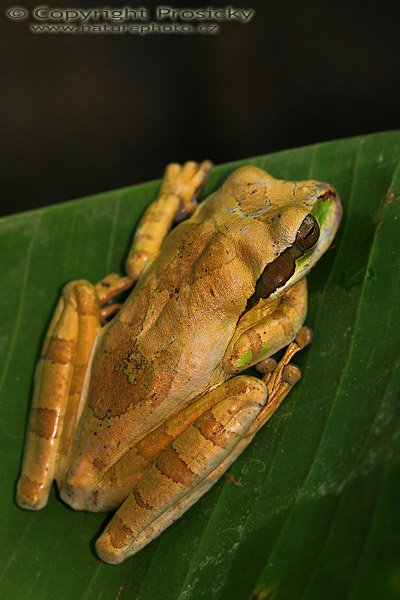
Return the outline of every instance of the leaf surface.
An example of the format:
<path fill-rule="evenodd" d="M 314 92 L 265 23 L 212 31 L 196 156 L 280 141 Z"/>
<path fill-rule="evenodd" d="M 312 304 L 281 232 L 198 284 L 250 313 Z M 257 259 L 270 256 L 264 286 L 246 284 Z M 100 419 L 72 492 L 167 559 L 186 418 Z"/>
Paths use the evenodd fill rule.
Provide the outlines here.
<path fill-rule="evenodd" d="M 14 490 L 20 467 L 34 368 L 48 323 L 63 284 L 78 277 L 96 281 L 111 271 L 120 271 L 135 227 L 146 205 L 155 197 L 157 181 L 0 219 L 1 292 L 0 303 L 0 442 L 2 446 L 0 519 L 2 536 L 0 548 L 0 593 L 2 598 L 83 599 L 237 599 L 400 598 L 400 437 L 399 433 L 400 375 L 399 343 L 400 337 L 400 132 L 390 132 L 311 146 L 215 167 L 202 197 L 214 189 L 240 164 L 257 164 L 281 179 L 326 179 L 338 189 L 344 205 L 344 220 L 333 246 L 309 275 L 310 300 L 307 321 L 315 333 L 313 345 L 296 359 L 304 375 L 287 400 L 229 471 L 232 477 L 224 478 L 160 538 L 120 566 L 110 566 L 97 561 L 92 543 L 108 518 L 104 515 L 73 512 L 52 492 L 47 509 L 37 513 L 24 512 L 14 504 Z"/>

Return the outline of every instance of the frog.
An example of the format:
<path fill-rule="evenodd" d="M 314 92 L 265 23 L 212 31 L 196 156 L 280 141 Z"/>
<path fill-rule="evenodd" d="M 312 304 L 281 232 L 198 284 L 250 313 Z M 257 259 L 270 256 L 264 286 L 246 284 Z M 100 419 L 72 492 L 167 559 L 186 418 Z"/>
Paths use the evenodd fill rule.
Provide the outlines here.
<path fill-rule="evenodd" d="M 145 211 L 139 223 L 126 262 L 126 274 L 111 273 L 95 284 L 85 280 L 70 281 L 64 288 L 47 333 L 35 373 L 34 389 L 25 452 L 16 497 L 18 505 L 34 511 L 45 507 L 54 480 L 62 500 L 74 509 L 96 512 L 116 511 L 96 541 L 96 552 L 103 561 L 116 564 L 135 554 L 173 523 L 219 480 L 281 404 L 302 374 L 290 360 L 311 342 L 312 330 L 304 325 L 307 312 L 307 275 L 330 246 L 341 221 L 342 205 L 334 186 L 315 180 L 290 181 L 276 178 L 257 166 L 246 165 L 233 170 L 219 188 L 200 203 L 196 199 L 210 172 L 211 161 L 183 163 L 172 163 L 166 168 L 157 197 Z"/>

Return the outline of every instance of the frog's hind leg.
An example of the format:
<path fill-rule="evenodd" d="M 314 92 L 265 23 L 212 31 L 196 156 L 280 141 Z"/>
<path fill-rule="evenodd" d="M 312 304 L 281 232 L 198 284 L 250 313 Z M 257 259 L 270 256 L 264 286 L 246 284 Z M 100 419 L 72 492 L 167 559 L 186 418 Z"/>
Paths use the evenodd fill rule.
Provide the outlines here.
<path fill-rule="evenodd" d="M 60 483 L 63 479 L 72 445 L 72 439 L 79 415 L 79 401 L 94 342 L 102 324 L 119 305 L 106 305 L 114 296 L 132 287 L 133 283 L 132 279 L 111 274 L 95 285 L 83 280 L 72 281 L 65 286 L 44 340 L 42 352 L 35 371 L 34 390 L 30 415 L 26 445 L 21 475 L 17 485 L 17 503 L 24 508 L 39 510 L 46 505 L 53 478 Z"/>
<path fill-rule="evenodd" d="M 186 429 L 198 418 L 223 400 L 235 398 L 254 386 L 254 380 L 257 390 L 259 385 L 253 377 L 243 376 L 238 376 L 206 393 L 168 419 L 161 425 L 137 442 L 113 465 L 107 470 L 90 495 L 85 499 L 85 509 L 94 512 L 99 512 L 117 509 L 132 491 L 137 483 L 164 450 Z"/>
<path fill-rule="evenodd" d="M 175 163 L 168 165 L 165 171 L 158 196 L 150 205 L 145 212 L 138 225 L 126 263 L 126 272 L 135 282 L 160 250 L 163 242 L 175 220 L 182 220 L 187 218 L 193 213 L 197 206 L 196 199 L 199 191 L 204 184 L 213 163 L 207 160 L 200 163 L 189 161 L 182 166 Z"/>
<path fill-rule="evenodd" d="M 50 487 L 61 462 L 72 433 L 78 408 L 79 397 L 93 342 L 100 328 L 98 300 L 93 286 L 85 281 L 74 281 L 65 286 L 46 335 L 42 352 L 35 372 L 34 391 L 28 429 L 27 440 L 21 474 L 17 487 L 17 503 L 22 507 L 35 510 L 42 508 L 47 503 Z"/>
<path fill-rule="evenodd" d="M 260 365 L 259 370 L 263 372 L 263 380 L 267 385 L 268 399 L 246 432 L 233 449 L 226 457 L 206 478 L 201 481 L 186 495 L 151 524 L 150 530 L 143 531 L 135 541 L 135 553 L 150 541 L 158 536 L 182 514 L 187 510 L 216 483 L 251 442 L 255 435 L 264 424 L 270 419 L 294 386 L 301 379 L 301 373 L 299 368 L 289 362 L 295 354 L 311 342 L 312 336 L 311 330 L 307 327 L 302 327 L 295 341 L 290 344 L 279 363 L 272 359 L 265 360 L 268 365 Z"/>
<path fill-rule="evenodd" d="M 166 528 L 203 493 L 217 480 L 213 475 L 227 459 L 231 463 L 229 457 L 235 455 L 235 448 L 264 406 L 267 399 L 267 390 L 263 381 L 254 377 L 242 375 L 231 379 L 197 400 L 201 404 L 200 413 L 208 401 L 207 396 L 212 397 L 214 404 L 193 420 L 152 462 L 108 525 L 96 544 L 98 555 L 107 562 L 117 563 L 138 551 Z"/>
<path fill-rule="evenodd" d="M 160 454 L 156 462 L 149 468 L 103 532 L 96 544 L 98 555 L 106 562 L 119 563 L 140 550 L 159 535 L 187 510 L 216 483 L 248 445 L 258 431 L 272 416 L 301 376 L 300 370 L 289 362 L 295 354 L 310 343 L 312 338 L 311 330 L 303 326 L 294 341 L 290 343 L 278 364 L 272 359 L 267 359 L 258 367 L 266 384 L 268 393 L 254 382 L 263 383 L 249 376 L 237 376 L 216 389 L 237 386 L 239 380 L 247 381 L 248 390 L 234 396 L 226 394 L 222 400 L 200 416 Z"/>

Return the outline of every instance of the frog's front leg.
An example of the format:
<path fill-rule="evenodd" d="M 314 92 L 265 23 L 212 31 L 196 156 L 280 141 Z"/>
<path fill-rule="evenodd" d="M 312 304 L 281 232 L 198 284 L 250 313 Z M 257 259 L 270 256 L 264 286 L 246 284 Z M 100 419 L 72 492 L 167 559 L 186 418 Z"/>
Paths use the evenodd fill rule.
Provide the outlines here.
<path fill-rule="evenodd" d="M 261 300 L 256 306 L 245 313 L 240 319 L 235 333 L 226 351 L 224 361 L 224 368 L 229 373 L 237 373 L 272 355 L 289 344 L 296 336 L 303 324 L 307 313 L 307 287 L 306 278 L 303 277 L 276 300 Z"/>
<path fill-rule="evenodd" d="M 270 301 L 261 301 L 253 308 L 244 314 L 240 320 L 235 334 L 226 352 L 224 363 L 225 369 L 231 373 L 237 373 L 253 365 L 260 373 L 264 373 L 263 380 L 267 383 L 268 393 L 268 402 L 259 415 L 245 436 L 248 441 L 240 443 L 247 445 L 254 435 L 273 414 L 293 386 L 301 377 L 300 369 L 289 363 L 296 353 L 311 343 L 312 339 L 312 329 L 303 326 L 307 311 L 307 279 L 303 277 L 276 300 Z M 287 346 L 286 351 L 278 363 L 270 357 L 278 351 Z"/>

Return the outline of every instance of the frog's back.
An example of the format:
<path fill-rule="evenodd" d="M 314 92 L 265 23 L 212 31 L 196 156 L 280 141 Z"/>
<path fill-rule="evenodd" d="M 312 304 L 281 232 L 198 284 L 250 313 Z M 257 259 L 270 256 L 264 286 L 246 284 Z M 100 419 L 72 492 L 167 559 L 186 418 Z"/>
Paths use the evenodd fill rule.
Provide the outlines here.
<path fill-rule="evenodd" d="M 79 439 L 75 453 L 75 462 L 84 456 L 90 461 L 93 457 L 99 467 L 105 470 L 119 458 L 134 442 L 200 394 L 225 379 L 220 362 L 235 330 L 238 319 L 245 309 L 247 299 L 253 291 L 255 274 L 244 263 L 242 254 L 244 250 L 233 235 L 225 235 L 217 229 L 213 218 L 198 222 L 187 221 L 175 229 L 167 239 L 162 252 L 144 275 L 121 311 L 100 336 L 94 354 L 87 403 L 82 416 Z"/>
<path fill-rule="evenodd" d="M 108 328 L 99 345 L 94 363 L 94 382 L 89 402 L 98 417 L 119 416 L 131 408 L 136 411 L 143 404 L 157 408 L 162 405 L 167 397 L 169 405 L 174 397 L 178 403 L 187 402 L 221 379 L 220 360 L 234 332 L 238 318 L 245 308 L 247 298 L 254 290 L 251 274 L 244 273 L 233 238 L 218 235 L 214 225 L 208 221 L 196 224 L 185 223 L 182 235 L 171 236 L 167 247 L 132 295 L 118 317 Z"/>

